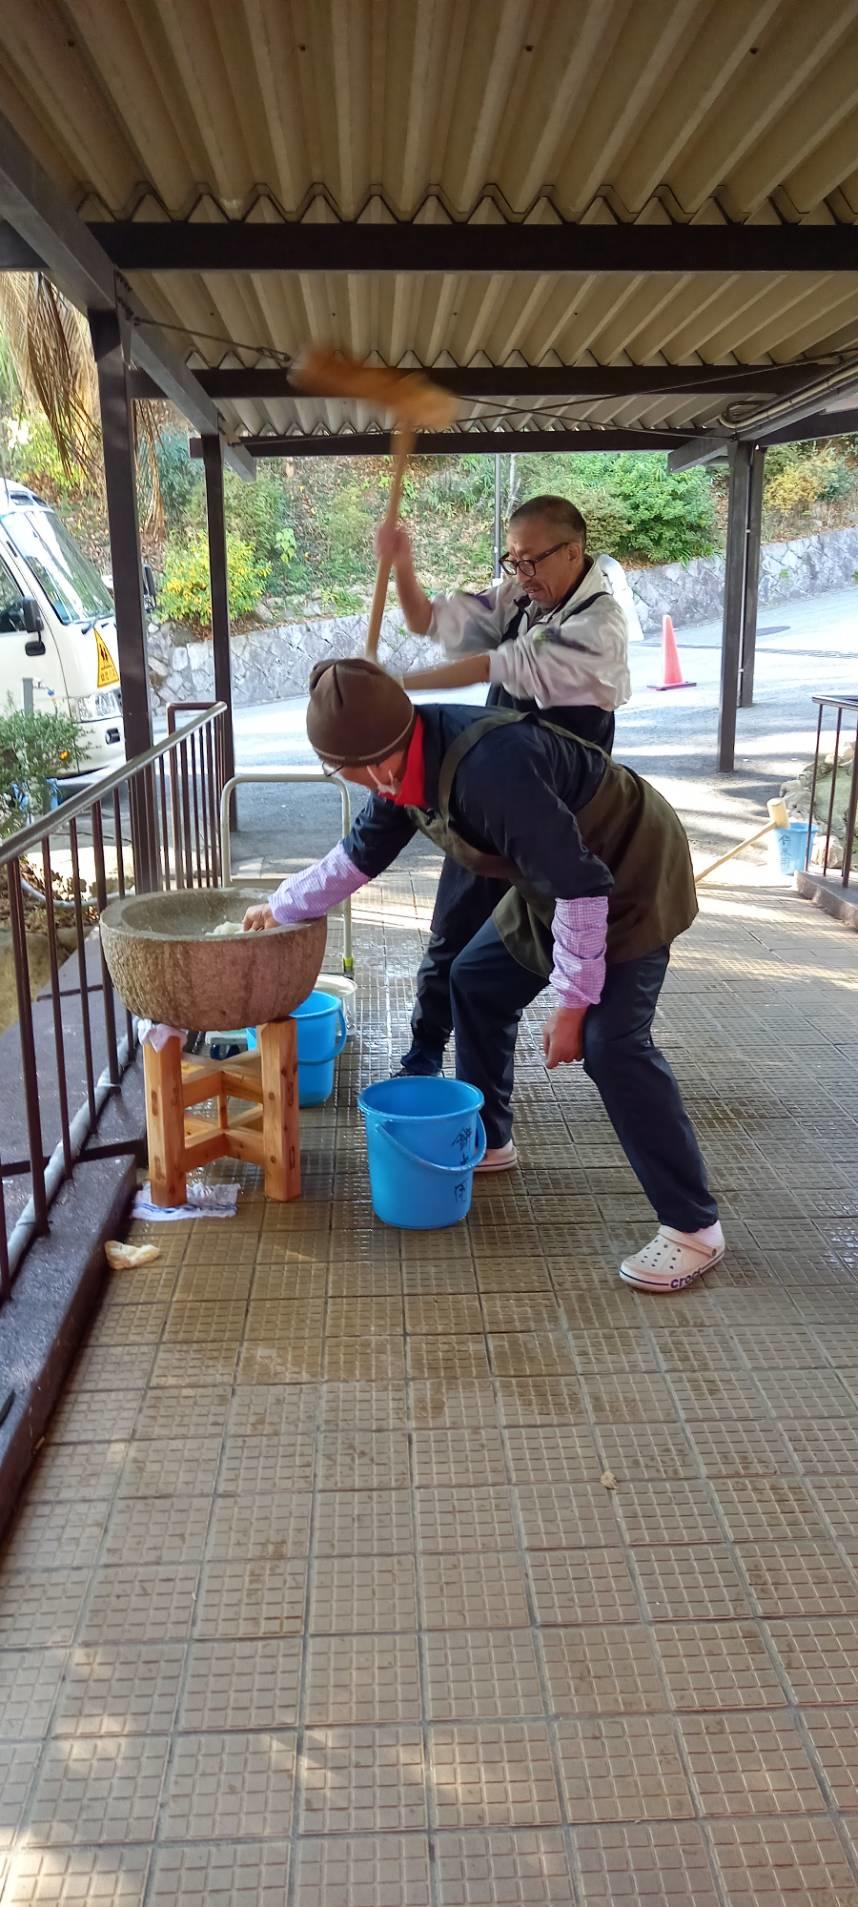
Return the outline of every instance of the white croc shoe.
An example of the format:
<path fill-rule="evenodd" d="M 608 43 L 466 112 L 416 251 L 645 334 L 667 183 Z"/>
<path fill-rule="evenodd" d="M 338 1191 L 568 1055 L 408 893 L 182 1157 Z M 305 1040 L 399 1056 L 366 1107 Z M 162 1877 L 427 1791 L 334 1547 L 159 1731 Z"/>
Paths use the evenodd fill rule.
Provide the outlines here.
<path fill-rule="evenodd" d="M 627 1283 L 645 1291 L 668 1294 L 682 1292 L 694 1284 L 723 1258 L 725 1250 L 724 1238 L 719 1226 L 714 1239 L 685 1234 L 667 1226 L 661 1226 L 655 1238 L 640 1251 L 624 1260 L 620 1268 L 620 1276 Z"/>
<path fill-rule="evenodd" d="M 518 1159 L 517 1150 L 514 1140 L 510 1139 L 504 1146 L 496 1148 L 488 1148 L 482 1161 L 475 1169 L 478 1174 L 483 1175 L 511 1170 L 517 1165 Z"/>

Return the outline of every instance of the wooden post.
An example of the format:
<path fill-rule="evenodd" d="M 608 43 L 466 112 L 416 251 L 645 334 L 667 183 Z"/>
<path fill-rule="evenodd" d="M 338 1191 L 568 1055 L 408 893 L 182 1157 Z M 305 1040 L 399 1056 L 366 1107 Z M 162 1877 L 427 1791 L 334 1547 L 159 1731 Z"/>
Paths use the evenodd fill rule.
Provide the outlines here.
<path fill-rule="evenodd" d="M 293 1019 L 269 1023 L 259 1028 L 263 1117 L 263 1152 L 266 1196 L 274 1200 L 287 1201 L 300 1197 L 300 1150 L 297 1065 L 297 1028 Z"/>
<path fill-rule="evenodd" d="M 182 1041 L 172 1037 L 158 1052 L 147 1042 L 143 1046 L 150 1178 L 153 1203 L 166 1208 L 185 1204 L 187 1188 L 185 1169 L 184 1106 L 182 1074 Z"/>

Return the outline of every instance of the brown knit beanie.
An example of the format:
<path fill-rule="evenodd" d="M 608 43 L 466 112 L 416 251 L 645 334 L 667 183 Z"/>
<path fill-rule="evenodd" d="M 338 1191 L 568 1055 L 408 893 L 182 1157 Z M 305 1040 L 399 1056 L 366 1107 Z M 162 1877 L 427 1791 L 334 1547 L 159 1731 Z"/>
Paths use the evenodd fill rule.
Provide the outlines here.
<path fill-rule="evenodd" d="M 374 765 L 384 760 L 408 742 L 415 722 L 415 709 L 403 688 L 392 676 L 368 658 L 348 658 L 315 664 L 310 677 L 310 699 L 307 714 L 307 735 L 314 750 L 323 761 L 337 767 Z"/>

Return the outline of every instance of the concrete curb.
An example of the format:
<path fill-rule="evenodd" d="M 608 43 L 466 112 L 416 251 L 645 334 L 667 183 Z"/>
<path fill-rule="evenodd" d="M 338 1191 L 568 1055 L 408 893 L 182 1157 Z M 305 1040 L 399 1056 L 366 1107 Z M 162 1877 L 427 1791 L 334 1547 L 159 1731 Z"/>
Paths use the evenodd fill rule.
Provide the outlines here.
<path fill-rule="evenodd" d="M 143 1146 L 144 1123 L 141 1068 L 138 1060 L 125 1076 L 121 1092 L 111 1104 L 112 1117 L 102 1121 L 91 1143 L 96 1147 L 110 1140 L 104 1129 L 119 1117 L 124 1143 L 134 1148 L 114 1157 L 82 1160 L 52 1206 L 50 1234 L 31 1245 L 15 1283 L 11 1299 L 0 1311 L 0 1407 L 11 1389 L 15 1397 L 0 1429 L 0 1536 L 12 1516 L 21 1490 L 105 1282 L 104 1243 L 121 1232 L 137 1184 L 137 1158 Z"/>

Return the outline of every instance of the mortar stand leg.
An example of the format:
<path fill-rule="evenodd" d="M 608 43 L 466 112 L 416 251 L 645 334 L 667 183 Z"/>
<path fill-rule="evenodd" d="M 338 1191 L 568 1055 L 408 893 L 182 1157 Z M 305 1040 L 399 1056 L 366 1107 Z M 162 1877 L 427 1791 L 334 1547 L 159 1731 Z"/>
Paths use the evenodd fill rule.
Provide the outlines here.
<path fill-rule="evenodd" d="M 162 1208 L 185 1204 L 187 1188 L 184 1160 L 185 1152 L 182 1071 L 182 1045 L 180 1040 L 170 1038 L 158 1052 L 146 1042 L 143 1048 L 148 1150 L 152 1202 Z"/>
<path fill-rule="evenodd" d="M 300 1145 L 297 1059 L 297 1027 L 292 1019 L 262 1025 L 258 1031 L 262 1089 L 264 1186 L 266 1198 L 285 1202 L 300 1197 Z"/>

